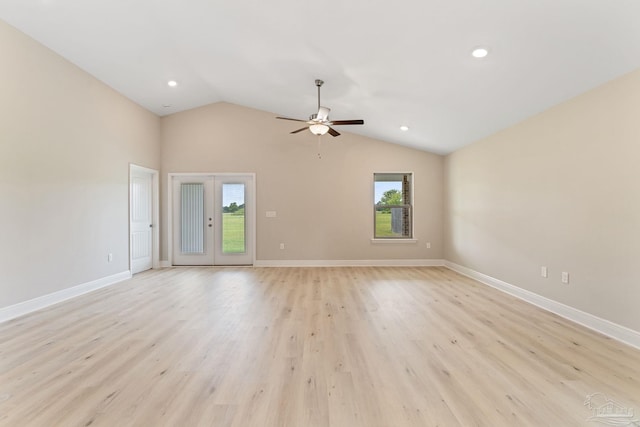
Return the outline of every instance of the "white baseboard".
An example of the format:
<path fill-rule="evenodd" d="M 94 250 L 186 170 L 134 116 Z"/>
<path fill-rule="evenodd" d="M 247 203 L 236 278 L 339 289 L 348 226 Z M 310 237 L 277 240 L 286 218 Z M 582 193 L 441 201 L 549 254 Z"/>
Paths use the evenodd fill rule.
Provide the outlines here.
<path fill-rule="evenodd" d="M 631 329 L 614 323 L 558 302 L 492 277 L 463 266 L 445 260 L 444 266 L 452 270 L 506 293 L 567 319 L 614 339 L 636 348 L 640 349 L 640 332 Z"/>
<path fill-rule="evenodd" d="M 444 266 L 444 259 L 391 259 L 389 260 L 255 260 L 253 266 L 256 267 L 343 267 L 366 266 L 418 266 L 431 267 Z M 169 261 L 160 261 L 160 268 L 168 268 L 172 266 Z"/>
<path fill-rule="evenodd" d="M 109 286 L 132 277 L 130 270 L 99 279 L 59 291 L 6 307 L 0 309 L 0 323 L 7 321 L 50 306 L 90 292 L 105 287 Z"/>
<path fill-rule="evenodd" d="M 254 267 L 344 267 L 367 266 L 444 266 L 444 260 L 440 259 L 392 259 L 388 260 L 255 260 Z"/>

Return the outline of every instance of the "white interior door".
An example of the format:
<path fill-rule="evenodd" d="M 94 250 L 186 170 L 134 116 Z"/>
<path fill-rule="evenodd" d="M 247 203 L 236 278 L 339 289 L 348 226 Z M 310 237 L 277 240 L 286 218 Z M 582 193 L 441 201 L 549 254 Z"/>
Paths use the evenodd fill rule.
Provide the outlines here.
<path fill-rule="evenodd" d="M 214 176 L 181 176 L 173 178 L 173 265 L 214 265 L 214 231 L 213 224 L 214 214 L 213 210 Z"/>
<path fill-rule="evenodd" d="M 239 175 L 224 174 L 220 175 L 197 175 L 193 176 L 177 175 L 172 178 L 172 213 L 173 265 L 252 265 L 254 258 L 254 235 L 255 211 L 253 175 Z"/>
<path fill-rule="evenodd" d="M 153 213 L 152 198 L 153 192 L 152 187 L 153 177 L 153 173 L 135 168 L 131 168 L 130 173 L 130 256 L 131 270 L 132 274 L 151 269 L 153 265 Z"/>

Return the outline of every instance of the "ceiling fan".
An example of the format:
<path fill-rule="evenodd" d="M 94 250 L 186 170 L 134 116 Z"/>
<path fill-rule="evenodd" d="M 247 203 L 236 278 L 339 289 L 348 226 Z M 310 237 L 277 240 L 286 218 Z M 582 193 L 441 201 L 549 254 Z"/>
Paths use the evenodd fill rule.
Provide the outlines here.
<path fill-rule="evenodd" d="M 318 113 L 310 115 L 309 120 L 303 120 L 284 117 L 276 117 L 277 119 L 288 120 L 306 123 L 308 126 L 303 127 L 289 133 L 294 134 L 307 129 L 315 135 L 323 135 L 328 133 L 334 137 L 336 137 L 341 134 L 331 127 L 333 126 L 346 125 L 364 125 L 364 120 L 341 120 L 331 121 L 329 118 L 330 109 L 320 105 L 320 89 L 324 82 L 324 81 L 317 79 L 315 83 L 317 87 L 318 95 Z"/>

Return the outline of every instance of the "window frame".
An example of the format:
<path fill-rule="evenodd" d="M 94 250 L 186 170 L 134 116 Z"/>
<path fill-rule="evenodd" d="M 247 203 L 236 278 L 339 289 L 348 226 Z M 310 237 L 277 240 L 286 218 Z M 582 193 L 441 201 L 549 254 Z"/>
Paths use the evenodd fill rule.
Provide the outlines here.
<path fill-rule="evenodd" d="M 414 188 L 415 174 L 411 171 L 407 171 L 403 172 L 373 172 L 373 235 L 372 242 L 377 243 L 383 242 L 386 243 L 415 243 L 417 240 L 413 237 L 415 236 L 414 229 L 415 226 L 414 221 L 415 214 L 414 209 Z M 380 175 L 385 175 L 390 176 L 397 175 L 401 177 L 408 176 L 409 178 L 409 186 L 408 193 L 409 203 L 406 203 L 398 205 L 385 205 L 384 208 L 389 209 L 395 208 L 408 209 L 409 231 L 409 236 L 404 235 L 400 236 L 376 236 L 377 212 L 380 207 L 376 204 L 376 183 L 385 181 L 375 179 Z"/>

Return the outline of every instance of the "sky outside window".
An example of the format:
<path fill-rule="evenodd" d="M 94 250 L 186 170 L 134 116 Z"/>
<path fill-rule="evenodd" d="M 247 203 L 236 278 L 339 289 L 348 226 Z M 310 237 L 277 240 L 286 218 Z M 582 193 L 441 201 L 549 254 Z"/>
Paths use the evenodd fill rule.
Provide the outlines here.
<path fill-rule="evenodd" d="M 398 192 L 402 192 L 402 182 L 398 181 L 376 181 L 374 186 L 375 192 L 375 196 L 374 203 L 377 204 L 381 199 L 383 195 L 386 191 L 394 189 L 398 191 Z"/>
<path fill-rule="evenodd" d="M 240 183 L 238 184 L 223 184 L 223 206 L 230 206 L 231 203 L 235 203 L 239 206 L 245 203 L 245 185 Z"/>

